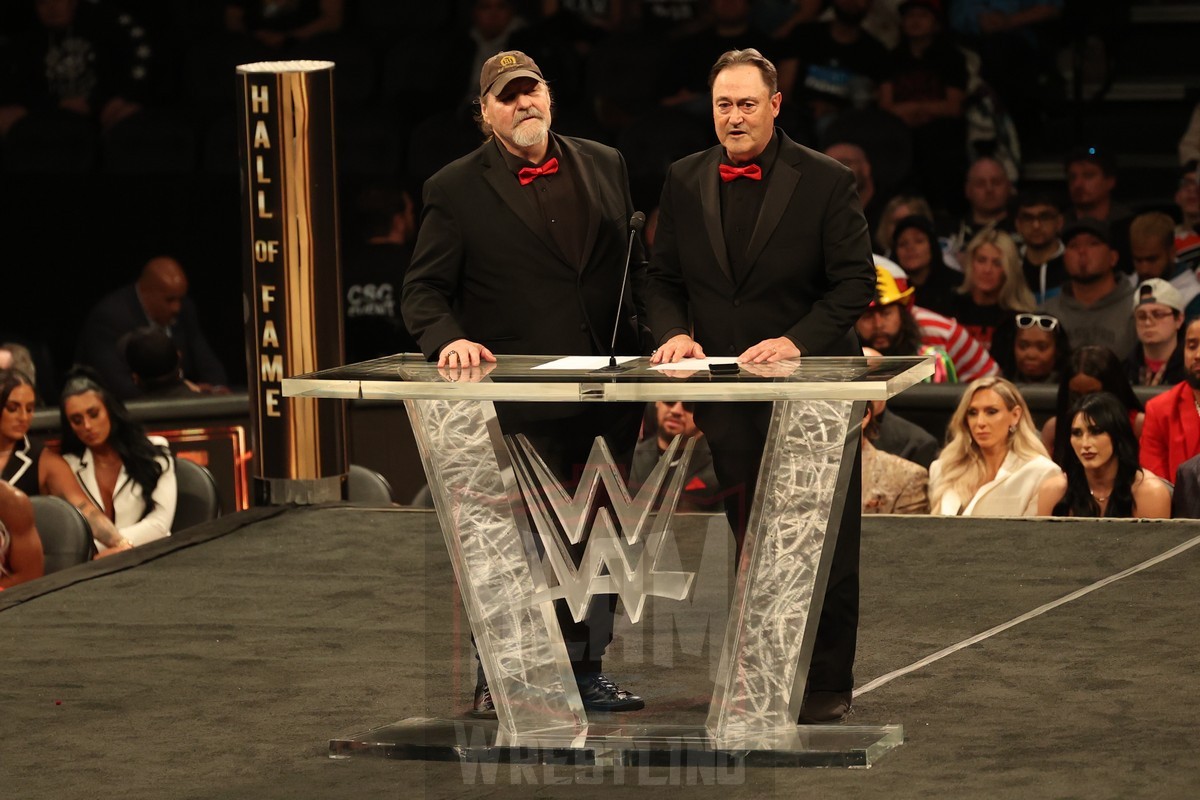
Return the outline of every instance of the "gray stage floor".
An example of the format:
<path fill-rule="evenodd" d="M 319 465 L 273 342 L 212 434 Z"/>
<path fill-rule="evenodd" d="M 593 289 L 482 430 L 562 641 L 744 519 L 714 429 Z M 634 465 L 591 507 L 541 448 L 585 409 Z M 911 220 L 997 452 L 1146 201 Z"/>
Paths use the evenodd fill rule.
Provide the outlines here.
<path fill-rule="evenodd" d="M 56 591 L 17 588 L 0 594 L 0 797 L 9 798 L 257 798 L 658 797 L 668 792 L 707 797 L 980 798 L 1192 798 L 1200 796 L 1200 752 L 1197 748 L 1200 644 L 1195 601 L 1200 578 L 1200 525 L 1193 523 L 1106 523 L 875 518 L 865 522 L 863 553 L 863 601 L 855 724 L 903 723 L 908 741 L 868 770 L 747 770 L 700 773 L 501 768 L 492 772 L 445 764 L 325 758 L 327 738 L 415 716 L 446 716 L 465 711 L 475 679 L 469 639 L 436 523 L 428 512 L 323 508 L 247 512 L 129 555 L 47 578 Z M 730 582 L 721 520 L 689 516 L 678 534 L 680 562 L 700 575 L 696 594 L 686 602 L 651 601 L 641 629 L 621 623 L 605 671 L 648 697 L 644 719 L 703 719 Z"/>

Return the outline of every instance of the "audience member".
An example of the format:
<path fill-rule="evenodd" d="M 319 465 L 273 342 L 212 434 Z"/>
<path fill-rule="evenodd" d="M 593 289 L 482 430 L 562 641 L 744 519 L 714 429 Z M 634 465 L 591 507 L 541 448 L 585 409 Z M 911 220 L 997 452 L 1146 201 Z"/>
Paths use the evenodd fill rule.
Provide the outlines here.
<path fill-rule="evenodd" d="M 26 493 L 0 480 L 0 590 L 5 589 L 44 576 L 44 557 L 42 545 L 35 523 L 32 505 Z"/>
<path fill-rule="evenodd" d="M 912 514 L 923 514 L 928 512 L 928 473 L 925 467 L 876 448 L 872 442 L 878 437 L 878 425 L 873 413 L 873 405 L 868 402 L 863 426 L 862 447 L 862 513 Z"/>
<path fill-rule="evenodd" d="M 875 103 L 879 84 L 887 73 L 889 54 L 884 45 L 863 29 L 863 20 L 873 4 L 872 0 L 832 0 L 832 19 L 801 26 L 795 30 L 784 45 L 784 54 L 780 69 L 780 88 L 786 96 L 799 97 L 813 118 L 818 133 L 825 130 L 838 113 L 849 108 L 862 108 Z"/>
<path fill-rule="evenodd" d="M 906 0 L 900 4 L 901 41 L 893 52 L 888 74 L 880 89 L 880 106 L 900 118 L 913 130 L 914 161 L 922 166 L 917 177 L 925 195 L 937 205 L 951 206 L 956 203 L 965 172 L 965 149 L 966 131 L 963 114 L 968 74 L 964 56 L 942 30 L 942 3 L 938 0 Z"/>
<path fill-rule="evenodd" d="M 225 27 L 231 33 L 246 36 L 260 48 L 257 55 L 265 60 L 278 59 L 296 46 L 342 30 L 345 16 L 345 0 L 244 0 L 227 0 L 225 4 Z"/>
<path fill-rule="evenodd" d="M 1180 163 L 1186 164 L 1200 160 L 1200 103 L 1197 103 L 1194 108 L 1187 127 L 1181 136 L 1178 147 Z"/>
<path fill-rule="evenodd" d="M 1170 518 L 1171 496 L 1162 479 L 1139 467 L 1138 444 L 1124 406 L 1116 397 L 1105 391 L 1082 396 L 1072 407 L 1069 439 L 1071 448 L 1063 471 L 1048 478 L 1039 489 L 1038 515 L 1123 518 Z"/>
<path fill-rule="evenodd" d="M 405 328 L 399 309 L 399 289 L 411 259 L 416 223 L 412 198 L 402 190 L 371 187 L 358 197 L 357 210 L 363 229 L 357 247 L 349 248 L 343 258 L 344 326 L 346 363 L 352 363 L 403 352 L 417 353 L 421 350 Z"/>
<path fill-rule="evenodd" d="M 1175 518 L 1200 519 L 1200 454 L 1187 460 L 1180 465 L 1175 476 L 1175 484 L 1172 499 L 1171 516 Z"/>
<path fill-rule="evenodd" d="M 1144 468 L 1159 476 L 1175 476 L 1181 464 L 1200 453 L 1200 319 L 1191 319 L 1186 325 L 1184 339 L 1184 380 L 1169 390 L 1147 402 L 1144 428 L 1139 437 L 1141 444 L 1141 463 Z"/>
<path fill-rule="evenodd" d="M 993 336 L 998 326 L 1015 312 L 1031 312 L 1035 307 L 1034 299 L 1022 276 L 1020 256 L 1015 243 L 1009 234 L 995 228 L 983 230 L 970 241 L 965 251 L 963 283 L 952 300 L 949 316 L 957 320 L 981 344 L 991 352 Z"/>
<path fill-rule="evenodd" d="M 991 377 L 974 381 L 964 392 L 949 425 L 947 443 L 939 458 L 930 468 L 929 488 L 931 513 L 943 515 L 979 516 L 1032 516 L 1037 512 L 1038 489 L 1046 479 L 1061 470 L 1048 457 L 1035 428 L 1026 402 L 1014 385 L 1003 378 Z"/>
<path fill-rule="evenodd" d="M 1150 279 L 1161 279 L 1169 282 L 1179 293 L 1187 316 L 1200 315 L 1200 281 L 1193 270 L 1178 262 L 1176 247 L 1177 238 L 1174 221 L 1166 214 L 1159 212 L 1149 212 L 1135 217 L 1129 225 L 1129 244 L 1134 274 L 1129 277 L 1130 283 L 1135 286 Z"/>
<path fill-rule="evenodd" d="M 19 370 L 30 378 L 32 382 L 36 384 L 36 369 L 31 352 L 26 346 L 19 343 L 7 342 L 0 342 L 0 369 L 15 369 Z"/>
<path fill-rule="evenodd" d="M 108 546 L 107 553 L 117 552 L 130 546 L 107 516 L 89 500 L 65 461 L 55 453 L 44 449 L 34 452 L 27 434 L 32 420 L 36 397 L 33 384 L 29 377 L 16 370 L 0 370 L 0 480 L 15 486 L 27 495 L 47 494 L 62 497 L 78 509 L 89 524 L 93 534 Z"/>
<path fill-rule="evenodd" d="M 1065 327 L 1074 347 L 1098 345 L 1112 349 L 1122 361 L 1131 354 L 1137 342 L 1132 317 L 1129 312 L 1134 287 L 1116 277 L 1118 254 L 1112 243 L 1108 227 L 1098 220 L 1086 218 L 1071 222 L 1064 229 L 1064 264 L 1069 280 L 1061 293 L 1042 304 L 1041 308 L 1057 317 Z"/>
<path fill-rule="evenodd" d="M 1060 381 L 1057 395 L 1055 415 L 1047 420 L 1042 429 L 1042 441 L 1057 463 L 1064 466 L 1069 455 L 1069 429 L 1071 421 L 1070 410 L 1083 395 L 1104 391 L 1116 396 L 1125 407 L 1135 434 L 1141 436 L 1145 419 L 1144 409 L 1127 377 L 1122 363 L 1110 349 L 1097 346 L 1083 346 L 1072 351 L 1067 368 Z"/>
<path fill-rule="evenodd" d="M 1176 227 L 1175 254 L 1180 267 L 1188 269 L 1195 273 L 1200 267 L 1200 166 L 1200 161 L 1193 160 L 1184 165 L 1175 197 L 1175 202 L 1180 212 L 1180 224 Z"/>
<path fill-rule="evenodd" d="M 1013 185 L 1003 165 L 994 158 L 986 156 L 974 161 L 967 172 L 964 193 L 968 208 L 949 240 L 955 251 L 962 252 L 977 235 L 986 230 L 1001 230 L 1007 233 L 1014 232 L 1013 222 L 1009 214 L 1009 205 L 1015 192 Z"/>
<path fill-rule="evenodd" d="M 32 378 L 19 369 L 0 368 L 0 480 L 15 486 L 27 495 L 39 494 L 39 472 L 38 455 L 33 452 L 27 434 L 33 419 L 36 397 Z"/>
<path fill-rule="evenodd" d="M 1051 23 L 1061 15 L 1064 0 L 953 0 L 949 10 L 951 26 L 963 37 L 964 43 L 980 55 L 981 78 L 1001 96 L 1022 133 L 1031 138 L 1040 131 L 1041 104 L 1056 76 L 1054 57 L 1061 45 L 1051 34 Z"/>
<path fill-rule="evenodd" d="M 1065 250 L 1061 237 L 1064 221 L 1061 202 L 1046 193 L 1023 193 L 1018 197 L 1015 219 L 1015 229 L 1022 242 L 1023 273 L 1027 284 L 1032 290 L 1035 300 L 1039 306 L 1058 294 L 1067 278 L 1063 257 Z"/>
<path fill-rule="evenodd" d="M 933 212 L 927 201 L 922 197 L 911 195 L 897 195 L 888 201 L 880 214 L 879 220 L 874 229 L 874 239 L 875 251 L 879 254 L 894 258 L 893 241 L 896 224 L 901 220 L 911 216 L 922 216 L 933 222 Z"/>
<path fill-rule="evenodd" d="M 949 317 L 953 314 L 955 293 L 963 280 L 963 274 L 946 266 L 937 238 L 932 220 L 923 216 L 913 215 L 900 220 L 894 227 L 891 251 L 895 260 L 904 270 L 910 287 L 915 289 L 917 302 L 921 307 Z"/>
<path fill-rule="evenodd" d="M 933 382 L 949 382 L 966 381 L 998 373 L 997 367 L 984 348 L 954 321 L 912 303 L 913 288 L 907 286 L 902 290 L 897 280 L 885 266 L 877 264 L 876 299 L 868 310 L 861 315 L 855 327 L 860 343 L 874 348 L 884 355 L 933 355 L 937 361 Z"/>
<path fill-rule="evenodd" d="M 41 459 L 64 462 L 92 503 L 109 516 L 129 546 L 138 546 L 170 535 L 176 507 L 177 490 L 174 463 L 165 438 L 147 435 L 118 399 L 87 374 L 77 372 L 68 377 L 60 398 L 61 454 L 44 451 Z M 95 544 L 102 556 L 109 545 L 98 539 Z"/>
<path fill-rule="evenodd" d="M 133 23 L 127 12 L 119 16 L 103 5 L 75 0 L 41 0 L 33 4 L 38 24 L 13 39 L 10 69 L 0 77 L 0 136 L 7 135 L 12 127 L 31 114 L 46 115 L 47 121 L 62 113 L 93 120 L 106 129 L 140 111 L 148 95 L 153 49 L 146 40 L 144 27 Z"/>
<path fill-rule="evenodd" d="M 1139 345 L 1127 361 L 1127 371 L 1131 384 L 1148 386 L 1173 385 L 1184 379 L 1183 347 L 1180 341 L 1184 317 L 1183 300 L 1176 288 L 1162 279 L 1152 278 L 1139 285 L 1134 298 L 1134 316 Z"/>
<path fill-rule="evenodd" d="M 121 338 L 132 331 L 150 325 L 165 330 L 180 350 L 185 377 L 205 391 L 222 392 L 227 381 L 225 370 L 204 337 L 195 306 L 187 296 L 188 280 L 181 265 L 171 257 L 161 256 L 147 261 L 138 280 L 104 297 L 85 318 L 78 342 L 76 360 L 95 369 L 102 384 L 120 399 L 132 399 L 140 394 L 119 348 Z"/>
<path fill-rule="evenodd" d="M 682 437 L 675 459 L 670 465 L 666 481 L 671 480 L 678 465 L 687 439 L 695 441 L 683 490 L 677 508 L 682 511 L 720 511 L 719 487 L 713 466 L 711 452 L 702 431 L 696 426 L 693 413 L 694 403 L 657 401 L 655 407 L 657 425 L 655 434 L 644 439 L 635 447 L 630 472 L 630 489 L 635 492 L 644 484 L 674 439 Z M 661 498 L 656 498 L 655 505 L 656 510 Z"/>
<path fill-rule="evenodd" d="M 183 377 L 180 354 L 173 340 L 160 328 L 147 327 L 138 329 L 123 337 L 121 351 L 130 371 L 134 384 L 139 388 L 139 399 L 185 398 L 198 396 L 200 389 Z"/>
<path fill-rule="evenodd" d="M 886 400 L 871 401 L 872 411 L 872 424 L 876 433 L 872 443 L 875 448 L 920 465 L 927 470 L 939 452 L 940 445 L 937 439 L 923 428 L 888 409 Z M 863 356 L 882 356 L 880 352 L 870 347 L 863 347 Z"/>
<path fill-rule="evenodd" d="M 877 192 L 873 177 L 871 163 L 865 151 L 858 145 L 846 142 L 837 142 L 825 148 L 825 154 L 845 165 L 854 173 L 859 199 L 870 230 L 875 230 L 879 222 L 880 216 L 879 202 L 882 198 Z"/>
<path fill-rule="evenodd" d="M 1071 207 L 1068 214 L 1070 220 L 1089 219 L 1098 220 L 1112 225 L 1130 216 L 1129 209 L 1113 202 L 1113 195 L 1117 182 L 1117 163 L 1115 157 L 1110 151 L 1094 146 L 1073 148 L 1066 156 L 1064 164 Z"/>
<path fill-rule="evenodd" d="M 1065 329 L 1053 315 L 1025 312 L 1009 315 L 996 330 L 990 353 L 997 363 L 1003 375 L 1016 384 L 1057 384 L 1067 372 L 1071 350 Z"/>
<path fill-rule="evenodd" d="M 708 84 L 709 73 L 713 64 L 722 53 L 735 49 L 753 48 L 776 60 L 784 47 L 779 43 L 773 42 L 767 34 L 754 28 L 750 0 L 708 0 L 707 24 L 701 30 L 679 39 L 672 49 L 669 67 L 663 77 L 663 105 L 679 107 L 694 115 L 707 117 L 710 113 L 711 97 Z"/>

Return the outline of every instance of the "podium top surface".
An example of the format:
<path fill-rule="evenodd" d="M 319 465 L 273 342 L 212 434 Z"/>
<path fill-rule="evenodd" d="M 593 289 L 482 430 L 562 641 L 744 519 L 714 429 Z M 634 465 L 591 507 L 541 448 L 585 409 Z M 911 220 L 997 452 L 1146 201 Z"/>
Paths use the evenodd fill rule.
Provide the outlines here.
<path fill-rule="evenodd" d="M 829 399 L 846 400 L 886 400 L 933 374 L 933 363 L 930 357 L 812 357 L 759 365 L 742 364 L 735 375 L 714 374 L 705 368 L 654 370 L 646 357 L 623 362 L 621 372 L 601 372 L 596 369 L 607 363 L 607 357 L 588 359 L 596 363 L 568 369 L 545 368 L 560 357 L 497 355 L 498 361 L 472 369 L 440 369 L 417 354 L 399 354 L 283 379 L 283 393 L 290 397 L 397 400 L 402 399 L 449 399 L 534 402 L 615 402 L 667 400 L 698 401 L 760 401 Z"/>

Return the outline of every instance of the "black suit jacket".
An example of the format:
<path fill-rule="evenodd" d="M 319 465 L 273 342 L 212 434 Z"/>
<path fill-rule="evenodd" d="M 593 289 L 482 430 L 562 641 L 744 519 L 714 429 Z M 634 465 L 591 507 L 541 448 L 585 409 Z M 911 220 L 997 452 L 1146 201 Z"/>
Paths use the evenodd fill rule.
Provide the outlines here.
<path fill-rule="evenodd" d="M 403 319 L 427 358 L 433 360 L 446 344 L 461 337 L 481 343 L 497 354 L 607 355 L 616 317 L 628 236 L 628 223 L 633 210 L 624 158 L 614 149 L 591 141 L 558 136 L 567 163 L 578 168 L 580 184 L 586 197 L 587 231 L 582 263 L 570 263 L 562 254 L 494 143 L 489 141 L 470 154 L 446 166 L 425 183 L 422 219 L 412 261 L 405 278 L 402 301 Z M 617 353 L 640 353 L 632 288 L 644 268 L 644 256 L 636 248 L 617 337 Z"/>
<path fill-rule="evenodd" d="M 793 142 L 776 128 L 780 141 L 759 218 L 750 242 L 745 274 L 733 279 L 722 226 L 718 168 L 723 148 L 718 146 L 680 160 L 671 166 L 662 194 L 655 244 L 644 293 L 649 326 L 656 343 L 694 328 L 694 337 L 710 356 L 736 355 L 764 339 L 787 335 L 805 355 L 862 355 L 852 326 L 874 297 L 875 275 L 868 230 L 850 170 L 834 160 Z"/>
<path fill-rule="evenodd" d="M 132 331 L 150 324 L 136 292 L 136 284 L 130 284 L 104 297 L 89 313 L 84 322 L 76 350 L 76 360 L 95 368 L 105 387 L 124 400 L 139 396 L 141 392 L 134 383 L 129 369 L 119 348 L 121 338 Z M 185 378 L 198 382 L 222 385 L 227 383 L 226 371 L 206 340 L 201 330 L 195 305 L 185 296 L 177 320 L 171 327 L 170 335 L 181 353 Z"/>
<path fill-rule="evenodd" d="M 1172 499 L 1172 518 L 1185 518 L 1200 519 L 1200 456 L 1195 456 L 1182 463 L 1177 470 Z"/>

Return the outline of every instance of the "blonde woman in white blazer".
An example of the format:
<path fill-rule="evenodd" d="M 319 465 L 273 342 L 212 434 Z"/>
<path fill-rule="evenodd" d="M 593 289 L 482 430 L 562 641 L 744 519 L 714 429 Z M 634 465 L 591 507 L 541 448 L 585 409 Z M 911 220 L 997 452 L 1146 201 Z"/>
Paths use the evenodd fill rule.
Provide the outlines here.
<path fill-rule="evenodd" d="M 61 458 L 91 502 L 113 522 L 128 546 L 136 546 L 168 536 L 175 513 L 177 490 L 173 459 L 163 437 L 147 437 L 142 426 L 132 419 L 123 405 L 89 374 L 77 373 L 69 377 L 62 393 L 60 407 L 62 430 L 61 456 L 46 451 L 42 457 Z M 103 554 L 107 548 L 97 539 L 97 548 Z"/>
<path fill-rule="evenodd" d="M 977 380 L 967 387 L 950 423 L 947 443 L 940 456 L 930 467 L 929 489 L 931 513 L 945 515 L 982 516 L 1035 516 L 1037 511 L 1039 486 L 1050 476 L 1061 472 L 1060 468 L 1050 459 L 1032 422 L 1028 407 L 1014 384 L 1002 378 L 990 377 Z"/>

